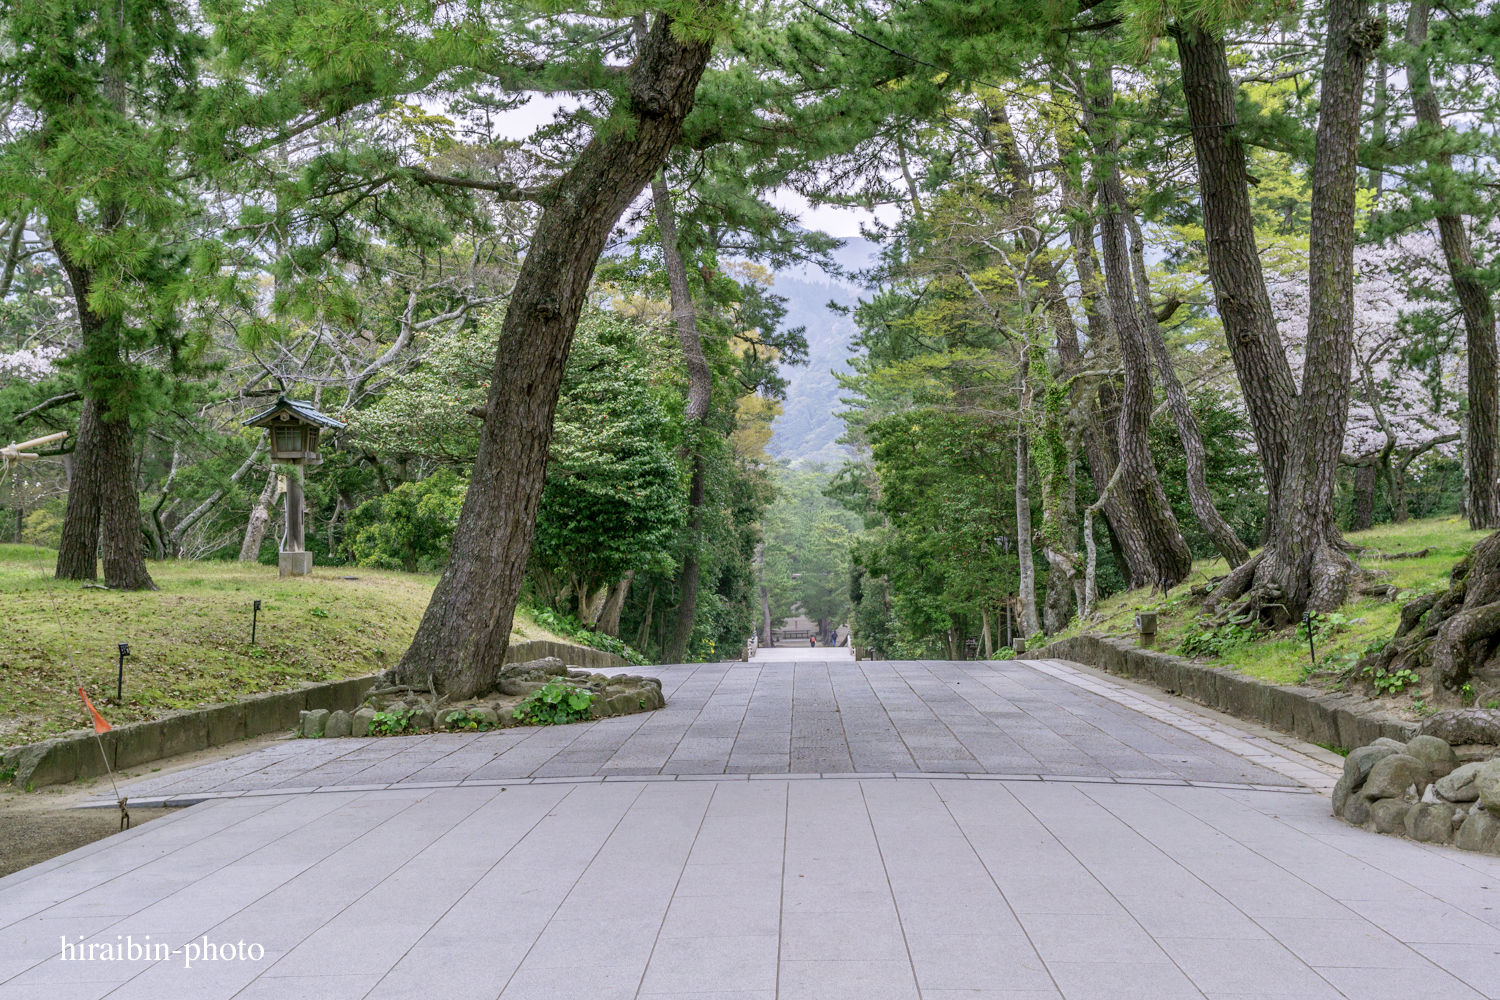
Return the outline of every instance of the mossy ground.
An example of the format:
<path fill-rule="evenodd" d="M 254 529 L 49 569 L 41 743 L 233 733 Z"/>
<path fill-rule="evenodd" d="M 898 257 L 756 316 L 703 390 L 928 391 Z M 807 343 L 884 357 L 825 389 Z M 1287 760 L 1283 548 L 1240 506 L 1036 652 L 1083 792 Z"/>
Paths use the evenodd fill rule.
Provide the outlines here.
<path fill-rule="evenodd" d="M 1382 560 L 1367 551 L 1356 559 L 1363 568 L 1385 572 L 1384 580 L 1402 589 L 1402 598 L 1393 603 L 1356 595 L 1334 616 L 1329 614 L 1319 626 L 1322 636 L 1315 635 L 1318 661 L 1315 674 L 1306 640 L 1291 629 L 1234 645 L 1213 658 L 1200 658 L 1278 684 L 1331 682 L 1334 673 L 1358 659 L 1371 644 L 1390 638 L 1399 620 L 1402 603 L 1413 595 L 1447 589 L 1449 571 L 1486 533 L 1470 531 L 1465 518 L 1449 517 L 1381 526 L 1344 536 L 1351 542 L 1385 553 L 1431 551 L 1422 559 Z M 1198 599 L 1191 596 L 1190 589 L 1228 571 L 1222 559 L 1196 561 L 1191 579 L 1164 598 L 1139 589 L 1114 595 L 1099 604 L 1099 618 L 1085 626 L 1076 621 L 1057 637 L 1086 633 L 1135 637 L 1134 614 L 1154 610 L 1158 615 L 1157 649 L 1175 653 L 1201 613 Z M 1393 709 L 1423 713 L 1419 693 L 1406 692 L 1403 698 L 1393 699 Z"/>
<path fill-rule="evenodd" d="M 26 545 L 0 545 L 0 748 L 31 742 L 87 725 L 88 719 L 76 693 L 79 677 L 97 706 L 113 725 L 152 719 L 171 711 L 228 701 L 242 695 L 292 689 L 301 683 L 370 674 L 396 662 L 411 641 L 438 577 L 351 567 L 316 567 L 311 578 L 280 578 L 275 567 L 229 562 L 164 562 L 148 564 L 158 592 L 115 592 L 50 578 L 56 553 Z M 566 641 L 536 624 L 524 608 L 518 608 L 513 638 Z M 129 643 L 132 655 L 126 660 L 123 705 L 114 705 L 118 643 Z M 251 607 L 254 599 L 262 600 L 255 646 L 250 645 Z"/>

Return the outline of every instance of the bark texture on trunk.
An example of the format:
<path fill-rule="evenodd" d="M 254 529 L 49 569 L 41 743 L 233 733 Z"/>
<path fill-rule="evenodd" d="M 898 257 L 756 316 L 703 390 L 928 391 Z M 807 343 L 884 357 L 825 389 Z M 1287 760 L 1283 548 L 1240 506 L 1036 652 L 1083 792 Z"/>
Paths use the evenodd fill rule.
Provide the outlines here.
<path fill-rule="evenodd" d="M 98 406 L 92 399 L 85 399 L 81 408 L 55 575 L 59 579 L 96 581 L 100 522 L 100 506 L 97 474 L 93 467 L 100 452 Z"/>
<path fill-rule="evenodd" d="M 490 689 L 504 661 L 516 602 L 530 552 L 564 365 L 598 258 L 616 221 L 658 170 L 680 133 L 711 51 L 709 42 L 675 38 L 668 17 L 657 15 L 630 70 L 623 110 L 631 126 L 612 127 L 595 135 L 559 183 L 538 224 L 516 282 L 502 325 L 474 470 L 447 564 L 411 645 L 391 674 L 394 681 L 425 684 L 430 676 L 451 697 L 464 698 Z"/>
<path fill-rule="evenodd" d="M 1137 218 L 1131 212 L 1127 217 L 1131 240 L 1131 260 L 1140 307 L 1142 328 L 1150 344 L 1161 386 L 1184 452 L 1189 499 L 1195 518 L 1232 569 L 1249 559 L 1248 549 L 1218 511 L 1206 480 L 1206 454 L 1197 422 L 1184 389 L 1177 376 L 1151 301 L 1150 286 L 1145 264 L 1142 235 Z"/>
<path fill-rule="evenodd" d="M 1180 26 L 1175 32 L 1198 172 L 1209 272 L 1227 344 L 1241 385 L 1264 474 L 1267 491 L 1267 531 L 1280 522 L 1281 486 L 1287 459 L 1297 389 L 1275 321 L 1256 242 L 1242 142 L 1237 131 L 1236 92 L 1221 38 L 1191 26 Z"/>
<path fill-rule="evenodd" d="M 271 519 L 271 508 L 275 501 L 278 490 L 278 473 L 274 463 L 270 469 L 267 481 L 251 511 L 245 535 L 238 559 L 242 562 L 256 562 Z"/>
<path fill-rule="evenodd" d="M 1357 467 L 1355 474 L 1354 489 L 1354 502 L 1350 530 L 1355 531 L 1366 530 L 1374 525 L 1374 497 L 1376 482 L 1376 470 L 1372 464 Z"/>
<path fill-rule="evenodd" d="M 1500 437 L 1500 356 L 1497 352 L 1494 306 L 1491 295 L 1478 276 L 1477 264 L 1463 219 L 1451 211 L 1437 215 L 1440 242 L 1463 317 L 1467 346 L 1466 356 L 1469 429 L 1465 442 L 1468 483 L 1467 512 L 1472 530 L 1500 528 Z M 1416 0 L 1411 4 L 1405 39 L 1414 51 L 1407 68 L 1416 118 L 1431 138 L 1438 139 L 1445 130 L 1438 101 L 1432 87 L 1428 61 L 1419 49 L 1428 36 L 1429 1 Z M 1439 152 L 1431 157 L 1440 179 L 1431 193 L 1438 205 L 1451 204 L 1451 155 Z"/>
<path fill-rule="evenodd" d="M 1032 532 L 1029 489 L 1029 442 L 1024 424 L 1019 428 L 1016 440 L 1016 462 L 1015 499 L 1017 526 L 1017 549 L 1019 568 L 1019 591 L 1023 630 L 1028 637 L 1042 631 L 1035 593 L 1035 567 L 1032 549 Z"/>
<path fill-rule="evenodd" d="M 685 415 L 688 426 L 693 468 L 689 497 L 688 546 L 678 580 L 680 597 L 673 633 L 662 654 L 663 663 L 681 662 L 685 657 L 695 623 L 700 571 L 699 543 L 703 517 L 705 465 L 699 438 L 710 403 L 712 387 L 711 373 L 703 351 L 685 265 L 679 249 L 675 213 L 664 175 L 659 172 L 652 180 L 653 206 L 661 236 L 664 264 L 668 275 L 672 308 L 689 377 L 689 392 Z"/>
<path fill-rule="evenodd" d="M 618 638 L 621 615 L 634 574 L 633 570 L 627 572 L 623 578 L 611 587 L 598 624 L 598 630 L 607 635 Z"/>
<path fill-rule="evenodd" d="M 1114 474 L 1117 463 L 1112 421 L 1118 418 L 1114 385 L 1105 381 L 1091 389 L 1075 384 L 1074 400 L 1081 413 L 1082 442 L 1096 496 L 1106 497 L 1103 512 L 1110 526 L 1112 545 L 1118 545 L 1119 569 L 1133 587 L 1149 586 L 1152 581 L 1145 537 L 1134 511 L 1121 502 L 1118 495 L 1105 489 Z M 1081 219 L 1070 225 L 1069 234 L 1090 336 L 1096 345 L 1104 346 L 1114 339 L 1109 318 L 1108 304 L 1093 254 L 1094 222 Z M 1082 360 L 1076 327 L 1066 301 L 1059 286 L 1048 297 L 1048 314 L 1065 375 L 1081 370 Z M 1074 211 L 1087 210 L 1087 202 L 1065 169 L 1057 172 L 1065 206 Z"/>
<path fill-rule="evenodd" d="M 1332 500 L 1351 396 L 1353 339 L 1353 259 L 1356 213 L 1357 152 L 1365 70 L 1384 36 L 1384 22 L 1369 16 L 1365 0 L 1330 0 L 1312 178 L 1308 332 L 1301 390 L 1296 405 L 1285 472 L 1280 493 L 1281 509 L 1269 542 L 1261 556 L 1234 572 L 1211 598 L 1211 603 L 1252 590 L 1243 611 L 1267 618 L 1276 627 L 1294 623 L 1307 611 L 1330 611 L 1343 603 L 1357 568 L 1343 551 L 1333 516 Z"/>
<path fill-rule="evenodd" d="M 1153 589 L 1167 590 L 1186 578 L 1191 569 L 1191 554 L 1172 513 L 1149 450 L 1148 432 L 1153 401 L 1150 352 L 1133 294 L 1124 222 L 1128 207 L 1116 162 L 1117 142 L 1108 131 L 1096 151 L 1107 160 L 1100 166 L 1100 230 L 1106 289 L 1124 371 L 1117 435 L 1121 476 L 1118 489 L 1126 505 L 1133 508 L 1145 537 Z M 1097 73 L 1096 112 L 1107 111 L 1113 102 L 1113 88 L 1109 72 Z"/>

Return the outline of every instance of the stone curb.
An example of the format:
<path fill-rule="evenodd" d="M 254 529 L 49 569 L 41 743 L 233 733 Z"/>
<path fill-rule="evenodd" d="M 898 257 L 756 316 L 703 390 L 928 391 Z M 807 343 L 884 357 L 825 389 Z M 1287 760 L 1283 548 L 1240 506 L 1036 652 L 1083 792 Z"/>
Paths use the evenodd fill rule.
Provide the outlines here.
<path fill-rule="evenodd" d="M 1062 659 L 1084 664 L 1115 674 L 1143 681 L 1237 717 L 1253 720 L 1312 743 L 1351 748 L 1364 746 L 1383 736 L 1404 742 L 1414 736 L 1418 725 L 1389 717 L 1376 702 L 1360 695 L 1321 691 L 1307 687 L 1272 685 L 1225 667 L 1212 667 L 1153 650 L 1136 647 L 1123 640 L 1087 634 L 1058 641 L 1042 649 L 1019 655 L 1019 659 Z"/>
<path fill-rule="evenodd" d="M 266 796 L 462 788 L 562 784 L 599 784 L 722 781 L 832 780 L 839 779 L 894 781 L 929 780 L 953 780 L 1127 785 L 1306 794 L 1316 794 L 1316 790 L 1304 786 L 1217 782 L 1186 779 L 1147 779 L 1057 775 L 968 773 L 964 772 L 874 772 L 774 773 L 743 774 L 621 775 L 566 777 L 524 777 L 340 786 L 336 785 L 153 795 L 130 798 L 131 805 L 143 808 L 191 806 L 202 802 Z M 96 797 L 72 807 L 81 809 L 116 808 L 116 802 Z"/>
<path fill-rule="evenodd" d="M 234 702 L 169 715 L 163 718 L 116 727 L 99 738 L 115 772 L 124 769 L 273 732 L 292 730 L 297 726 L 301 712 L 321 709 L 350 711 L 357 708 L 379 675 L 366 676 L 308 685 L 297 690 L 250 696 Z M 83 730 L 41 742 L 0 751 L 0 771 L 15 769 L 14 785 L 36 788 L 100 776 L 107 772 L 93 731 Z M 604 651 L 545 640 L 534 640 L 510 645 L 505 663 L 526 662 L 554 655 L 569 663 L 596 671 L 632 666 L 624 658 Z"/>

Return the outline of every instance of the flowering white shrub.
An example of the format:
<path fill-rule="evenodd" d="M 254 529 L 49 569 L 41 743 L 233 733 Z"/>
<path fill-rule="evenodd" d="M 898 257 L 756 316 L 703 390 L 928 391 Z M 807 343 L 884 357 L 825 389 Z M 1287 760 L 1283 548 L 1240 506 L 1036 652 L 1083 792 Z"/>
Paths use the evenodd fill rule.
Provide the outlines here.
<path fill-rule="evenodd" d="M 40 381 L 56 373 L 55 361 L 61 357 L 64 352 L 59 348 L 42 346 L 38 348 L 18 351 L 11 353 L 0 353 L 0 384 L 14 380 L 33 382 Z"/>

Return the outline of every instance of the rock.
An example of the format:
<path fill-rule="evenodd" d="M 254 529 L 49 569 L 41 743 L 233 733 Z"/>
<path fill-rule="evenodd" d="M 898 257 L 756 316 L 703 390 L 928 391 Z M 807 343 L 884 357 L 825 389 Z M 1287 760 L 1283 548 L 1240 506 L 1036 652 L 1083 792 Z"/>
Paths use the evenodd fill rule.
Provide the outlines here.
<path fill-rule="evenodd" d="M 501 727 L 511 727 L 516 725 L 514 717 L 513 709 L 509 707 L 500 707 L 493 710 L 497 720 L 496 724 Z"/>
<path fill-rule="evenodd" d="M 434 716 L 432 710 L 426 707 L 418 707 L 412 717 L 410 724 L 414 730 L 421 730 L 433 728 L 434 722 Z"/>
<path fill-rule="evenodd" d="M 330 713 L 326 721 L 324 736 L 328 738 L 341 738 L 350 736 L 352 732 L 352 717 L 349 712 L 342 710 L 337 710 Z"/>
<path fill-rule="evenodd" d="M 1440 711 L 1424 720 L 1417 730 L 1418 734 L 1435 736 L 1452 745 L 1477 744 L 1500 745 L 1500 709 L 1474 708 Z"/>
<path fill-rule="evenodd" d="M 497 685 L 499 691 L 506 695 L 523 697 L 545 686 L 546 681 L 538 680 L 528 680 L 520 678 L 502 678 Z"/>
<path fill-rule="evenodd" d="M 482 725 L 497 726 L 499 723 L 498 715 L 494 709 L 482 706 L 470 710 L 469 713 L 470 718 L 474 719 Z"/>
<path fill-rule="evenodd" d="M 1332 811 L 1335 816 L 1342 816 L 1344 812 L 1344 807 L 1350 796 L 1350 790 L 1348 786 L 1348 778 L 1346 774 L 1339 779 L 1332 791 Z"/>
<path fill-rule="evenodd" d="M 1457 756 L 1447 742 L 1434 736 L 1420 735 L 1415 737 L 1406 744 L 1405 752 L 1409 756 L 1417 758 L 1427 764 L 1429 772 L 1436 779 L 1451 773 L 1459 764 Z"/>
<path fill-rule="evenodd" d="M 1500 758 L 1484 763 L 1477 773 L 1474 782 L 1481 806 L 1493 815 L 1500 817 Z"/>
<path fill-rule="evenodd" d="M 583 679 L 589 676 L 589 672 L 579 669 L 568 668 L 567 676 L 572 679 Z"/>
<path fill-rule="evenodd" d="M 1403 754 L 1394 754 L 1379 761 L 1375 764 L 1361 790 L 1363 797 L 1372 800 L 1404 797 L 1408 787 L 1415 785 L 1419 791 L 1424 790 L 1431 780 L 1426 765 L 1419 759 Z"/>
<path fill-rule="evenodd" d="M 1405 817 L 1405 828 L 1408 837 L 1419 842 L 1444 843 L 1452 837 L 1452 825 L 1453 807 L 1445 803 L 1438 804 L 1420 804 L 1410 808 Z"/>
<path fill-rule="evenodd" d="M 641 697 L 637 692 L 623 691 L 603 700 L 610 714 L 623 715 L 641 711 Z"/>
<path fill-rule="evenodd" d="M 330 712 L 326 710 L 301 711 L 299 718 L 299 733 L 305 738 L 321 738 L 324 734 Z"/>
<path fill-rule="evenodd" d="M 1416 807 L 1402 799 L 1392 798 L 1379 800 L 1369 803 L 1369 814 L 1375 825 L 1377 832 L 1387 834 L 1405 833 L 1405 821 L 1407 813 Z"/>
<path fill-rule="evenodd" d="M 1371 818 L 1371 802 L 1358 795 L 1349 795 L 1346 799 L 1343 809 L 1339 814 L 1347 821 L 1356 826 L 1362 826 Z"/>
<path fill-rule="evenodd" d="M 1486 812 L 1481 811 L 1468 816 L 1459 829 L 1455 842 L 1456 846 L 1467 851 L 1483 852 L 1491 849 L 1497 842 L 1497 834 L 1500 834 L 1500 820 Z"/>
<path fill-rule="evenodd" d="M 1369 745 L 1387 747 L 1398 753 L 1404 753 L 1406 744 L 1387 737 L 1379 737 Z"/>
<path fill-rule="evenodd" d="M 370 727 L 376 713 L 372 708 L 363 707 L 354 713 L 351 719 L 351 735 L 355 737 L 368 737 L 370 733 Z"/>
<path fill-rule="evenodd" d="M 1437 780 L 1434 787 L 1438 795 L 1450 802 L 1461 803 L 1474 802 L 1480 797 L 1475 781 L 1484 763 L 1480 762 L 1461 765 L 1449 774 Z"/>
<path fill-rule="evenodd" d="M 1370 745 L 1352 750 L 1344 762 L 1344 779 L 1348 784 L 1349 791 L 1356 791 L 1363 785 L 1374 766 L 1378 761 L 1399 752 L 1389 747 Z"/>

